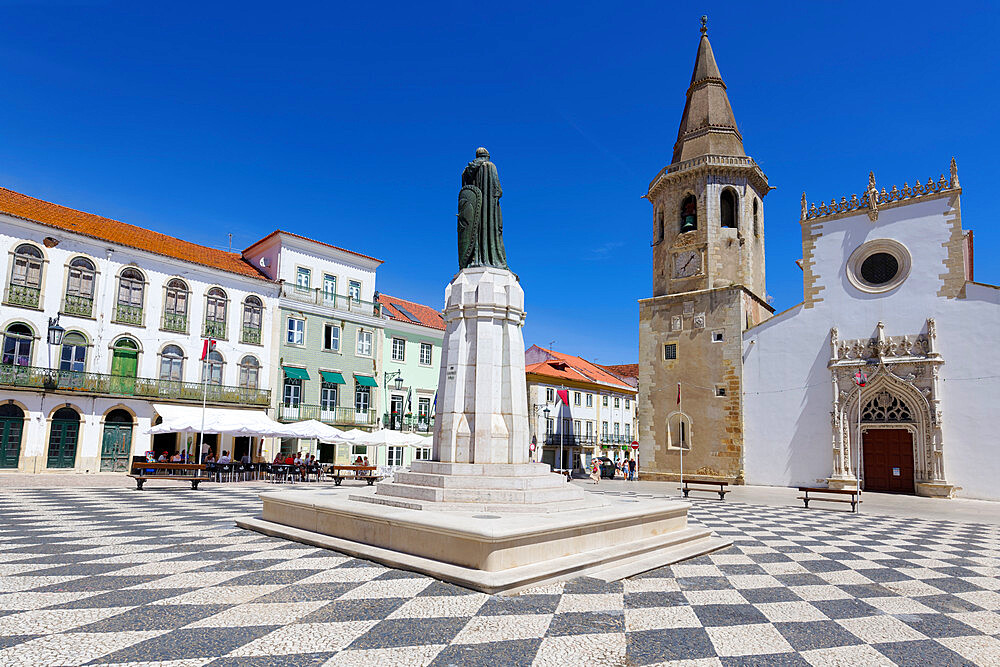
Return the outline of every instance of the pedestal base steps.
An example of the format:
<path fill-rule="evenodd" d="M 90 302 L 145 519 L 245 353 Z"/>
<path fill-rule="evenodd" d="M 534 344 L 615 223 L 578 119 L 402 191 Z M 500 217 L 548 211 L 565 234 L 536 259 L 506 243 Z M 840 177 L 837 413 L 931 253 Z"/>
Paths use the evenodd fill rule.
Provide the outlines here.
<path fill-rule="evenodd" d="M 688 502 L 596 498 L 573 486 L 584 495 L 575 508 L 554 512 L 521 512 L 495 513 L 478 509 L 462 511 L 431 509 L 435 503 L 424 501 L 419 509 L 379 503 L 376 491 L 366 489 L 350 497 L 330 491 L 288 491 L 262 494 L 263 516 L 237 520 L 238 526 L 418 572 L 488 593 L 510 593 L 541 584 L 586 576 L 612 581 L 730 546 L 731 542 L 710 535 L 710 530 L 687 525 Z"/>

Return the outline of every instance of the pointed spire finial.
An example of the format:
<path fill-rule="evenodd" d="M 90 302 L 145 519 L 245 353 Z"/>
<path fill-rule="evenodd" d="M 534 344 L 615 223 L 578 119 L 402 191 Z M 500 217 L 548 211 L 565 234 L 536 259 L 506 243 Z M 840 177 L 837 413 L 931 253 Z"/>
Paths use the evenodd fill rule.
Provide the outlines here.
<path fill-rule="evenodd" d="M 956 188 L 960 187 L 959 182 L 957 164 L 955 158 L 956 157 L 952 157 L 950 163 L 950 188 Z"/>
<path fill-rule="evenodd" d="M 707 32 L 707 15 L 702 15 L 701 20 L 701 26 L 700 31 L 704 36 Z"/>

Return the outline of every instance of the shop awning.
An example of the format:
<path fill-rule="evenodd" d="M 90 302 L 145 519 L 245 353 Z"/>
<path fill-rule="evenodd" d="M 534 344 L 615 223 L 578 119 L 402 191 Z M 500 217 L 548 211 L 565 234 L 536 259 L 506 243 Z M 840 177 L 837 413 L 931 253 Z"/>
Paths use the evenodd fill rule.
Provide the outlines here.
<path fill-rule="evenodd" d="M 377 387 L 378 385 L 374 378 L 374 377 L 362 375 L 355 375 L 355 380 L 358 385 L 370 387 Z"/>
<path fill-rule="evenodd" d="M 334 384 L 347 384 L 342 373 L 330 371 L 325 371 L 321 370 L 320 372 L 323 382 Z"/>
<path fill-rule="evenodd" d="M 308 380 L 311 378 L 305 369 L 293 367 L 283 367 L 285 377 L 289 379 L 300 380 Z"/>

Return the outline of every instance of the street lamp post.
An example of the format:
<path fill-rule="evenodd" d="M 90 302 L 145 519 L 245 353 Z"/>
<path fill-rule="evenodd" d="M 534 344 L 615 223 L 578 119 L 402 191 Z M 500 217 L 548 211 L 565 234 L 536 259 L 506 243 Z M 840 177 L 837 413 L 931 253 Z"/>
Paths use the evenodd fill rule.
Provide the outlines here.
<path fill-rule="evenodd" d="M 386 373 L 384 379 L 387 407 L 390 417 L 390 424 L 389 428 L 393 428 L 394 420 L 391 410 L 391 403 L 389 400 L 388 389 L 389 381 L 394 378 L 393 384 L 395 389 L 399 391 L 403 388 L 404 380 L 401 374 L 402 370 L 398 370 L 391 373 Z"/>
<path fill-rule="evenodd" d="M 546 436 L 548 436 L 548 421 L 550 413 L 550 409 L 547 404 L 546 406 L 542 411 L 544 415 L 544 417 L 546 421 Z"/>
<path fill-rule="evenodd" d="M 59 314 L 55 318 L 49 317 L 47 343 L 48 341 L 48 353 L 49 381 L 54 384 L 55 378 L 55 373 L 52 364 L 52 350 L 53 346 L 59 348 L 65 331 L 65 329 L 59 325 Z"/>

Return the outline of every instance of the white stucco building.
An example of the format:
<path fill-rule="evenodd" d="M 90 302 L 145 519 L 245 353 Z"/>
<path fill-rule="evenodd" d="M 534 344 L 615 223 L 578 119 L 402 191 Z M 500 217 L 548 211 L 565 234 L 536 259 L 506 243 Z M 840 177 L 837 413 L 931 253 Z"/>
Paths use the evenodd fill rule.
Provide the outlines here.
<path fill-rule="evenodd" d="M 974 282 L 972 233 L 962 228 L 958 174 L 953 159 L 950 175 L 918 185 L 877 189 L 872 175 L 866 192 L 808 209 L 803 194 L 802 217 L 804 301 L 744 332 L 745 472 L 748 484 L 853 486 L 858 467 L 859 431 L 864 489 L 925 495 L 999 498 L 1000 457 L 996 452 L 995 406 L 1000 377 L 1000 352 L 991 343 L 1000 327 L 1000 287 Z M 860 390 L 860 422 L 856 373 L 864 373 L 867 385 Z"/>

